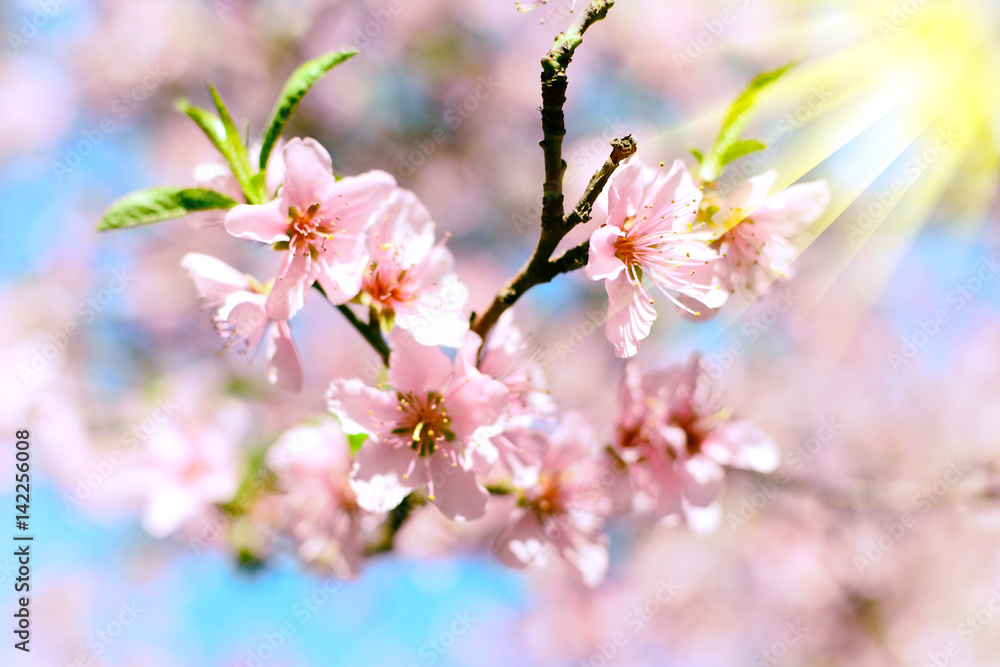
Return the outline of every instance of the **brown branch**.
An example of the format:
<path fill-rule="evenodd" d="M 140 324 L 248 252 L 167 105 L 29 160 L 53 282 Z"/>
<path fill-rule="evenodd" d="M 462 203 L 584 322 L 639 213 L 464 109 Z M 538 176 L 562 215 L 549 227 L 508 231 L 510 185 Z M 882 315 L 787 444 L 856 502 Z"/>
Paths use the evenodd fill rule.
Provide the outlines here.
<path fill-rule="evenodd" d="M 612 155 L 591 180 L 587 190 L 577 207 L 566 217 L 564 209 L 563 178 L 567 165 L 562 156 L 562 143 L 566 133 L 564 110 L 567 86 L 566 70 L 587 29 L 594 23 L 605 18 L 615 0 L 593 0 L 566 31 L 558 36 L 551 50 L 542 60 L 541 86 L 542 94 L 541 116 L 543 135 L 540 145 L 543 151 L 545 174 L 543 193 L 540 236 L 534 253 L 517 274 L 502 287 L 487 310 L 473 322 L 472 329 L 484 339 L 501 315 L 531 287 L 547 282 L 570 267 L 579 268 L 576 254 L 574 260 L 555 263 L 549 261 L 559 243 L 574 226 L 588 220 L 594 202 L 617 165 L 635 152 L 635 142 L 629 137 L 612 142 Z"/>
<path fill-rule="evenodd" d="M 572 228 L 589 220 L 593 204 L 620 163 L 635 153 L 637 146 L 631 135 L 611 142 L 612 150 L 610 156 L 592 177 L 588 186 L 576 207 L 559 225 L 546 230 L 545 223 L 536 248 L 532 256 L 515 276 L 499 291 L 491 305 L 473 324 L 472 329 L 484 339 L 499 317 L 526 292 L 536 285 L 549 282 L 558 275 L 578 269 L 586 265 L 589 253 L 589 243 L 584 243 L 567 251 L 554 260 L 549 260 L 558 244 Z"/>

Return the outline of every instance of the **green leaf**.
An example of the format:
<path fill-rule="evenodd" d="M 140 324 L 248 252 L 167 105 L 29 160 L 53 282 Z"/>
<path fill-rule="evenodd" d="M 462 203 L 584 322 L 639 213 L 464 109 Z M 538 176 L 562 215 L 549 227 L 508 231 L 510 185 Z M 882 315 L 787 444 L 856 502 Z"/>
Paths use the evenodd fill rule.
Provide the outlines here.
<path fill-rule="evenodd" d="M 276 142 L 283 132 L 297 106 L 312 86 L 334 67 L 356 55 L 358 51 L 352 50 L 329 53 L 307 62 L 298 67 L 288 79 L 276 103 L 270 123 L 265 133 L 259 160 L 259 168 L 263 171 L 266 167 L 269 156 Z"/>
<path fill-rule="evenodd" d="M 738 142 L 749 121 L 751 113 L 761 92 L 776 81 L 796 63 L 793 61 L 780 68 L 757 75 L 737 97 L 730 107 L 724 119 L 718 136 L 712 148 L 701 163 L 700 177 L 707 182 L 714 181 L 719 175 L 724 162 L 723 158 L 734 144 Z"/>
<path fill-rule="evenodd" d="M 751 140 L 740 140 L 731 144 L 721 156 L 719 164 L 723 166 L 743 156 L 757 151 L 766 149 L 766 145 L 759 141 L 750 139 Z"/>
<path fill-rule="evenodd" d="M 247 148 L 233 119 L 227 107 L 213 84 L 209 83 L 208 85 L 224 131 L 224 144 L 223 153 L 230 165 L 234 174 L 249 202 L 256 204 L 259 200 L 258 193 L 251 182 L 253 176 Z"/>
<path fill-rule="evenodd" d="M 358 452 L 364 443 L 367 438 L 367 434 L 349 434 L 348 437 L 350 448 L 353 455 Z"/>
<path fill-rule="evenodd" d="M 114 202 L 105 214 L 98 226 L 98 231 L 127 228 L 144 225 L 184 216 L 192 212 L 216 209 L 230 209 L 238 203 L 225 195 L 212 190 L 196 188 L 178 188 L 166 186 L 134 192 Z"/>
<path fill-rule="evenodd" d="M 690 148 L 689 151 L 700 165 L 704 161 L 704 157 L 703 153 L 699 149 L 695 148 Z"/>
<path fill-rule="evenodd" d="M 215 114 L 205 109 L 192 105 L 187 99 L 181 98 L 175 102 L 176 108 L 190 117 L 201 129 L 219 151 L 225 155 L 226 151 L 226 145 L 225 130 L 221 121 Z"/>

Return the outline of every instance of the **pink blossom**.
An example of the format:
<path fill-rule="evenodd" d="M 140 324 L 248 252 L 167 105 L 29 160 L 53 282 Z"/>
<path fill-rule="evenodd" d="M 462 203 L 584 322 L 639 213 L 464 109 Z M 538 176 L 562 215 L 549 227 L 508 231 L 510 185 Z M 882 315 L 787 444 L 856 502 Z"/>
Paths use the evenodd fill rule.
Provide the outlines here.
<path fill-rule="evenodd" d="M 358 451 L 351 481 L 361 506 L 371 511 L 387 511 L 397 506 L 408 493 L 426 485 L 431 500 L 448 516 L 458 520 L 479 518 L 484 513 L 489 495 L 476 479 L 476 470 L 496 459 L 496 452 L 488 438 L 500 432 L 508 401 L 508 391 L 503 384 L 483 374 L 460 355 L 453 361 L 439 349 L 419 345 L 404 331 L 396 328 L 390 335 L 391 353 L 389 363 L 387 386 L 372 388 L 357 380 L 334 380 L 328 394 L 330 410 L 339 417 L 346 432 L 367 434 L 370 438 Z"/>
<path fill-rule="evenodd" d="M 226 339 L 225 350 L 235 345 L 242 354 L 257 348 L 262 339 L 266 339 L 266 353 L 269 382 L 290 391 L 301 391 L 303 379 L 301 362 L 287 321 L 274 319 L 266 312 L 267 287 L 254 280 L 214 257 L 190 252 L 182 260 L 182 267 L 188 270 L 200 297 L 208 307 L 217 309 L 213 321 L 220 336 Z"/>
<path fill-rule="evenodd" d="M 569 563 L 587 586 L 595 586 L 603 580 L 609 564 L 608 541 L 602 531 L 605 516 L 611 511 L 611 504 L 600 483 L 601 465 L 595 457 L 593 432 L 581 416 L 571 413 L 564 418 L 556 431 L 550 436 L 540 431 L 522 431 L 511 435 L 517 441 L 532 440 L 531 448 L 542 451 L 542 468 L 536 484 L 519 490 L 518 507 L 511 516 L 510 525 L 497 539 L 495 546 L 499 559 L 508 566 L 517 568 L 546 566 L 552 550 Z"/>
<path fill-rule="evenodd" d="M 420 345 L 444 345 L 455 348 L 462 345 L 464 332 L 468 330 L 468 318 L 463 312 L 469 291 L 453 271 L 453 255 L 444 245 L 445 239 L 435 242 L 434 226 L 429 213 L 412 192 L 398 188 L 377 215 L 377 219 L 369 233 L 371 258 L 369 270 L 365 273 L 362 288 L 366 299 L 386 323 L 398 326 L 412 334 Z"/>
<path fill-rule="evenodd" d="M 293 139 L 284 149 L 285 181 L 276 199 L 266 204 L 236 206 L 226 216 L 226 229 L 235 236 L 272 244 L 283 253 L 282 265 L 266 306 L 267 314 L 276 320 L 288 320 L 303 307 L 305 291 L 317 281 L 333 304 L 344 304 L 359 292 L 369 259 L 365 232 L 374 220 L 373 216 L 395 187 L 395 180 L 386 172 L 374 171 L 337 181 L 333 176 L 331 158 L 324 148 L 312 139 Z"/>
<path fill-rule="evenodd" d="M 245 408 L 237 403 L 228 403 L 197 428 L 178 428 L 167 421 L 152 433 L 139 453 L 126 485 L 145 501 L 141 525 L 153 537 L 164 537 L 173 533 L 185 523 L 218 504 L 231 500 L 237 490 L 241 463 L 237 445 L 246 428 L 247 418 Z"/>
<path fill-rule="evenodd" d="M 830 201 L 830 188 L 825 180 L 796 184 L 768 198 L 768 194 L 778 175 L 772 170 L 746 181 L 732 191 L 711 220 L 723 230 L 718 242 L 723 258 L 722 262 L 730 292 L 739 289 L 752 296 L 760 295 L 774 279 L 791 277 L 791 265 L 799 252 L 791 242 L 823 213 Z"/>
<path fill-rule="evenodd" d="M 482 346 L 470 345 L 463 347 L 462 352 L 470 363 L 475 364 L 478 356 L 478 368 L 485 374 L 502 382 L 508 389 L 510 398 L 505 432 L 491 439 L 498 449 L 500 459 L 513 478 L 515 484 L 532 485 L 536 480 L 541 463 L 539 452 L 532 445 L 532 440 L 525 438 L 514 440 L 508 437 L 506 430 L 535 427 L 537 421 L 550 418 L 557 408 L 547 389 L 547 383 L 536 356 L 532 352 L 528 342 L 514 323 L 512 309 L 502 314 L 497 323 L 491 330 Z"/>
<path fill-rule="evenodd" d="M 720 407 L 710 394 L 711 386 L 698 355 L 693 355 L 687 364 L 644 375 L 634 363 L 626 367 L 619 398 L 619 415 L 614 446 L 616 453 L 627 467 L 636 492 L 632 504 L 636 510 L 659 517 L 686 513 L 711 506 L 721 494 L 727 466 L 769 472 L 776 468 L 778 461 L 777 449 L 771 438 L 753 423 L 733 420 L 729 409 Z"/>
<path fill-rule="evenodd" d="M 668 171 L 648 169 L 631 158 L 611 178 L 608 185 L 608 216 L 590 238 L 589 260 L 585 270 L 591 280 L 604 280 L 609 297 L 608 316 L 605 332 L 618 357 L 631 357 L 637 352 L 639 342 L 647 336 L 656 317 L 652 298 L 643 286 L 643 278 L 647 276 L 663 294 L 682 310 L 700 316 L 699 304 L 707 308 L 719 308 L 729 297 L 716 276 L 702 270 L 720 258 L 718 252 L 709 246 L 713 236 L 704 226 L 695 226 L 702 193 L 681 161 L 676 161 Z"/>
<path fill-rule="evenodd" d="M 363 556 L 365 531 L 374 525 L 376 517 L 360 508 L 354 491 L 349 482 L 352 460 L 348 440 L 339 426 L 331 417 L 317 423 L 298 426 L 283 433 L 267 453 L 268 468 L 276 473 L 277 493 L 262 496 L 259 510 L 270 523 L 291 536 L 303 561 L 315 566 L 331 570 L 339 577 L 353 577 L 359 573 Z"/>

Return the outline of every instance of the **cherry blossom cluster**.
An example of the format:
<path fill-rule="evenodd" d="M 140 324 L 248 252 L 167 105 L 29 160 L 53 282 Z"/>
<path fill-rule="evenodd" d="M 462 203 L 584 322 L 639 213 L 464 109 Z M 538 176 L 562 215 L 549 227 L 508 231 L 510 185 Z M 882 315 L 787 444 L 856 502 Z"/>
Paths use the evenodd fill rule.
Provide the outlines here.
<path fill-rule="evenodd" d="M 537 253 L 483 314 L 468 312 L 468 289 L 456 273 L 452 255 L 426 207 L 386 171 L 335 175 L 330 154 L 314 139 L 293 138 L 270 161 L 267 154 L 307 86 L 287 100 L 288 114 L 277 114 L 260 153 L 261 172 L 253 175 L 246 147 L 229 134 L 218 138 L 199 110 L 192 113 L 230 162 L 229 183 L 240 182 L 232 196 L 209 189 L 146 196 L 129 214 L 140 218 L 154 205 L 198 212 L 224 210 L 224 228 L 234 237 L 272 246 L 280 258 L 277 274 L 262 281 L 203 253 L 188 253 L 182 261 L 227 348 L 247 352 L 264 345 L 269 382 L 294 393 L 304 387 L 304 371 L 291 326 L 309 298 L 335 305 L 381 357 L 385 367 L 375 378 L 334 377 L 325 392 L 329 413 L 285 432 L 270 448 L 263 462 L 266 483 L 258 484 L 247 514 L 262 538 L 262 553 L 290 541 L 303 561 L 346 577 L 356 575 L 365 557 L 393 548 L 396 535 L 414 512 L 439 512 L 454 523 L 485 522 L 498 560 L 512 567 L 542 567 L 557 555 L 590 587 L 602 582 L 609 568 L 607 522 L 625 516 L 706 530 L 714 527 L 727 470 L 736 467 L 767 474 L 778 465 L 778 447 L 758 426 L 736 418 L 710 381 L 696 353 L 683 365 L 652 371 L 631 360 L 624 365 L 614 423 L 594 424 L 586 414 L 562 410 L 547 390 L 539 352 L 517 328 L 511 306 L 530 287 L 581 267 L 589 280 L 603 281 L 609 299 L 605 334 L 617 358 L 634 357 L 656 318 L 653 287 L 689 319 L 709 319 L 735 292 L 752 299 L 775 280 L 789 277 L 803 236 L 827 207 L 831 193 L 825 181 L 802 183 L 772 194 L 777 175 L 767 171 L 722 194 L 714 178 L 735 155 L 733 121 L 694 174 L 681 160 L 651 168 L 638 160 L 632 137 L 614 141 L 612 156 L 595 176 L 581 204 L 565 217 L 560 196 L 546 201 Z M 172 532 L 200 506 L 223 506 L 238 481 L 220 473 L 221 461 L 193 453 L 166 466 L 185 482 L 150 486 L 170 491 L 151 495 L 150 504 L 172 519 L 147 521 L 160 535 Z M 576 224 L 592 225 L 588 243 L 551 261 L 558 241 Z M 564 69 L 577 42 L 561 34 L 549 60 Z M 611 5 L 595 1 L 576 25 L 577 37 Z M 544 113 L 561 113 L 559 96 L 547 93 L 543 77 Z M 559 142 L 543 142 L 547 164 L 559 165 Z M 235 125 L 213 88 L 222 127 Z M 561 190 L 561 169 L 547 173 L 546 188 Z M 339 54 L 315 67 L 328 68 L 350 56 Z M 177 512 L 178 488 L 192 489 Z M 121 226 L 117 212 L 107 225 Z"/>
<path fill-rule="evenodd" d="M 778 463 L 776 445 L 753 423 L 735 420 L 726 406 L 716 401 L 696 354 L 685 365 L 648 373 L 635 363 L 625 365 L 614 427 L 601 430 L 577 413 L 559 413 L 536 358 L 508 309 L 484 341 L 469 329 L 465 287 L 454 271 L 452 255 L 435 233 L 430 214 L 413 193 L 403 189 L 385 171 L 335 178 L 328 153 L 313 139 L 293 139 L 282 150 L 284 182 L 269 203 L 236 205 L 225 215 L 225 227 L 232 236 L 272 245 L 281 256 L 279 274 L 264 283 L 204 254 L 188 254 L 183 261 L 202 299 L 215 310 L 214 322 L 226 345 L 248 350 L 265 341 L 270 380 L 285 389 L 300 390 L 304 374 L 289 326 L 314 285 L 334 305 L 366 306 L 390 345 L 384 380 L 373 386 L 357 378 L 333 379 L 327 394 L 330 411 L 337 419 L 298 426 L 277 440 L 267 457 L 277 482 L 259 498 L 253 514 L 271 535 L 291 538 L 303 560 L 354 576 L 384 527 L 387 514 L 406 504 L 429 502 L 452 521 L 471 521 L 486 516 L 492 497 L 516 496 L 493 542 L 500 561 L 513 567 L 542 566 L 555 554 L 566 560 L 589 586 L 601 582 L 608 568 L 607 520 L 624 513 L 704 528 L 714 525 L 727 466 L 770 472 Z M 723 199 L 706 193 L 679 159 L 668 169 L 646 167 L 633 157 L 622 164 L 608 182 L 606 210 L 598 207 L 585 274 L 604 282 L 610 299 L 606 333 L 618 356 L 633 356 L 656 315 L 646 283 L 650 283 L 686 314 L 700 316 L 718 308 L 738 289 L 751 290 L 787 274 L 794 251 L 790 240 L 822 212 L 828 195 L 824 182 L 796 185 L 768 199 L 774 173 L 751 179 Z M 364 437 L 355 455 L 348 436 Z"/>

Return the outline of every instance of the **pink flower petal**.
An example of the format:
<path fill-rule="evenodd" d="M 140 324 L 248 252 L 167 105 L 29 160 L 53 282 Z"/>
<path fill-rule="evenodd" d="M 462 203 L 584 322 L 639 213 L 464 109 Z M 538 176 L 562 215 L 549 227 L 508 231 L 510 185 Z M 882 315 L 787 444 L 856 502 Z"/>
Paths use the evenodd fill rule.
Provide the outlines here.
<path fill-rule="evenodd" d="M 375 389 L 366 385 L 360 379 L 349 380 L 337 379 L 332 382 L 327 394 L 328 406 L 329 410 L 338 417 L 345 432 L 351 434 L 363 433 L 376 438 L 383 433 L 391 432 L 398 414 L 397 408 L 398 402 L 393 394 Z"/>
<path fill-rule="evenodd" d="M 722 464 L 767 473 L 776 469 L 780 460 L 777 446 L 767 433 L 757 425 L 746 421 L 737 421 L 724 424 L 714 429 L 702 446 L 704 453 Z"/>
<path fill-rule="evenodd" d="M 490 494 L 477 482 L 474 471 L 464 469 L 460 466 L 454 466 L 443 457 L 435 456 L 431 464 L 431 473 L 434 489 L 433 503 L 447 516 L 456 521 L 474 520 L 484 515 Z"/>
<path fill-rule="evenodd" d="M 268 371 L 268 380 L 286 390 L 300 393 L 303 383 L 303 375 L 300 359 L 287 322 L 279 320 L 271 329 L 267 345 Z"/>
<path fill-rule="evenodd" d="M 639 342 L 648 336 L 653 322 L 656 318 L 656 312 L 652 305 L 632 283 L 623 275 L 616 279 L 604 282 L 609 297 L 608 314 L 605 329 L 606 338 L 613 344 L 616 356 L 624 358 L 633 356 L 637 353 Z"/>
<path fill-rule="evenodd" d="M 644 190 L 644 169 L 642 164 L 633 158 L 628 158 L 616 171 L 609 180 L 608 187 L 608 215 L 607 224 L 622 229 L 625 221 L 629 217 L 635 215 L 641 203 L 641 197 Z"/>
<path fill-rule="evenodd" d="M 494 550 L 499 561 L 510 568 L 521 569 L 532 565 L 543 566 L 547 563 L 547 555 L 552 549 L 543 529 L 537 518 L 533 513 L 522 510 L 517 510 L 514 515 L 514 522 L 498 536 L 494 544 Z"/>
<path fill-rule="evenodd" d="M 615 244 L 622 235 L 621 230 L 612 225 L 605 225 L 594 231 L 590 238 L 588 262 L 585 268 L 585 275 L 592 280 L 612 280 L 617 278 L 625 268 L 625 264 L 616 255 L 617 250 Z"/>
<path fill-rule="evenodd" d="M 235 291 L 250 290 L 250 283 L 247 276 L 217 258 L 197 253 L 188 253 L 182 258 L 181 265 L 189 274 L 196 287 L 199 297 L 211 305 L 216 306 L 220 304 L 225 297 Z"/>
<path fill-rule="evenodd" d="M 290 250 L 285 258 L 290 258 L 290 263 L 284 273 L 276 278 L 267 301 L 266 308 L 268 315 L 273 319 L 280 321 L 290 320 L 304 305 L 305 293 L 313 281 L 310 270 L 312 262 L 306 253 L 290 254 Z"/>
<path fill-rule="evenodd" d="M 362 508 L 374 512 L 385 512 L 396 508 L 408 494 L 420 485 L 423 466 L 417 465 L 408 480 L 403 478 L 413 458 L 416 454 L 409 448 L 396 448 L 377 441 L 371 441 L 365 443 L 357 453 L 350 483 L 357 496 L 357 502 Z"/>
<path fill-rule="evenodd" d="M 324 244 L 326 248 L 320 252 L 317 261 L 317 279 L 332 304 L 339 305 L 350 302 L 361 290 L 364 273 L 368 267 L 370 259 L 364 236 L 360 234 L 353 236 L 338 235 Z"/>
<path fill-rule="evenodd" d="M 460 440 L 467 441 L 473 439 L 480 428 L 494 426 L 500 422 L 504 416 L 509 402 L 509 391 L 504 384 L 483 374 L 464 359 L 459 359 L 459 380 L 446 397 L 452 429 Z"/>
<path fill-rule="evenodd" d="M 717 463 L 703 454 L 697 454 L 678 462 L 678 466 L 685 500 L 698 507 L 707 507 L 721 495 L 725 474 L 723 468 Z"/>
<path fill-rule="evenodd" d="M 335 180 L 332 171 L 332 162 L 328 152 L 318 142 L 310 138 L 305 139 L 295 138 L 288 143 L 282 152 L 285 168 L 285 179 L 280 199 L 284 207 L 282 213 L 286 214 L 289 207 L 296 207 L 302 214 L 311 206 L 322 202 L 330 189 L 334 186 Z"/>
<path fill-rule="evenodd" d="M 225 226 L 228 232 L 234 236 L 266 243 L 289 240 L 287 232 L 288 223 L 287 209 L 283 209 L 282 201 L 278 199 L 263 205 L 239 205 L 230 210 L 225 216 Z"/>
<path fill-rule="evenodd" d="M 389 383 L 399 392 L 412 392 L 423 396 L 429 391 L 440 391 L 453 377 L 453 363 L 439 348 L 420 346 L 410 334 L 396 327 L 390 334 L 389 339 L 391 350 L 388 377 Z"/>
<path fill-rule="evenodd" d="M 383 206 L 388 205 L 388 200 L 396 186 L 394 178 L 384 171 L 373 170 L 356 176 L 344 178 L 333 185 L 325 194 L 321 202 L 320 213 L 326 220 L 335 221 L 338 232 L 347 235 L 353 235 L 362 233 L 377 220 L 376 213 Z"/>

